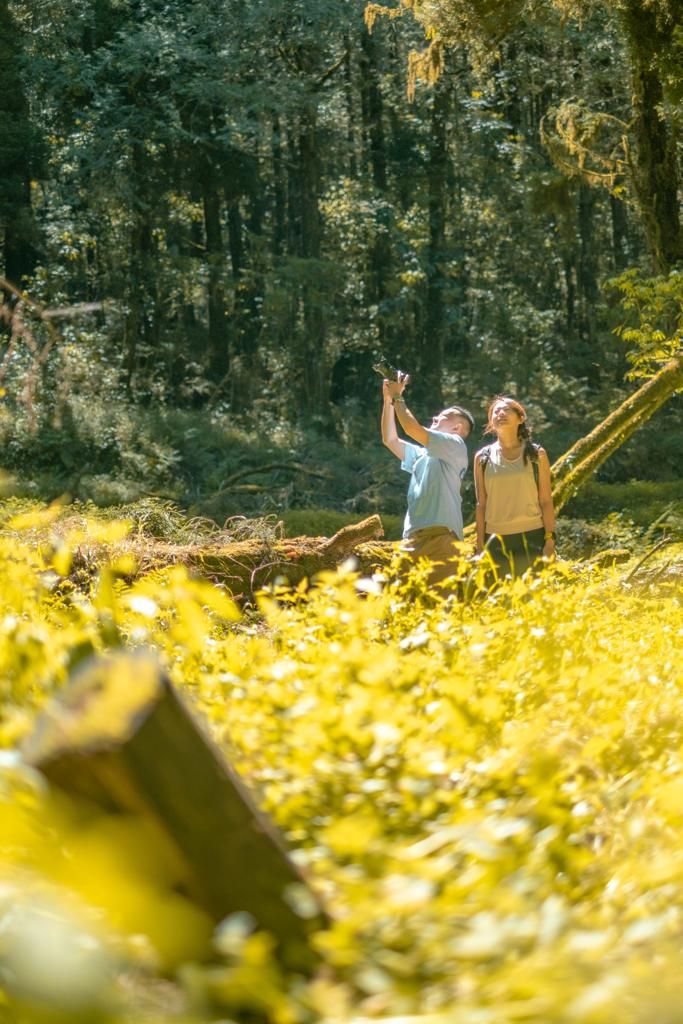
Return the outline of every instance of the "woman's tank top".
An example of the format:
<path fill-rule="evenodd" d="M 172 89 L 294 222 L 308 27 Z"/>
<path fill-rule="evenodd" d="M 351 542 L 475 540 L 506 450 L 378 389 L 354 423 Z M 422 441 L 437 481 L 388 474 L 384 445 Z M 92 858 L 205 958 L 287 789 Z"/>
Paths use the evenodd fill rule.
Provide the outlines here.
<path fill-rule="evenodd" d="M 487 534 L 507 535 L 542 528 L 543 523 L 534 468 L 530 459 L 524 464 L 523 452 L 515 460 L 507 460 L 503 457 L 499 442 L 495 441 L 489 448 L 489 457 L 485 465 L 484 478 L 486 493 L 486 513 L 485 530 Z"/>

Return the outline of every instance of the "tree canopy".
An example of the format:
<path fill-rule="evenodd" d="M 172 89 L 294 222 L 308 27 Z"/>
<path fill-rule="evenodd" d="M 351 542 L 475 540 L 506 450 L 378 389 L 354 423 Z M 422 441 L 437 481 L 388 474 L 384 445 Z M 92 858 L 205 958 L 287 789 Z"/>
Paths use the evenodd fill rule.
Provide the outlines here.
<path fill-rule="evenodd" d="M 284 422 L 355 443 L 375 429 L 377 384 L 370 367 L 381 352 L 412 372 L 415 403 L 426 412 L 456 399 L 479 409 L 493 392 L 514 391 L 526 398 L 557 455 L 626 394 L 627 351 L 647 352 L 647 372 L 655 372 L 677 351 L 682 317 L 676 276 L 681 259 L 679 113 L 683 79 L 679 3 L 612 2 L 413 0 L 391 9 L 359 0 L 245 4 L 215 0 L 87 0 L 76 6 L 57 0 L 8 0 L 1 57 L 0 142 L 0 273 L 44 308 L 99 304 L 96 315 L 62 322 L 62 337 L 41 369 L 40 422 L 47 426 L 80 421 L 84 404 L 97 405 L 105 378 L 110 399 L 140 407 L 221 410 L 239 423 Z M 13 343 L 7 328 L 3 374 L 12 438 L 21 427 L 31 355 Z M 662 313 L 635 300 L 638 287 L 670 296 Z"/>

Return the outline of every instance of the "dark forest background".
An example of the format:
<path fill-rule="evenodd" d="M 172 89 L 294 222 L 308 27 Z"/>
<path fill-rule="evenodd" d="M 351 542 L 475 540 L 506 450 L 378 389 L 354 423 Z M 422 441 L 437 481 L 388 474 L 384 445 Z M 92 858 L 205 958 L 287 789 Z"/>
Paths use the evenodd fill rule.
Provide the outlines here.
<path fill-rule="evenodd" d="M 380 353 L 412 373 L 411 407 L 423 419 L 453 400 L 469 406 L 482 427 L 486 403 L 496 392 L 514 393 L 527 405 L 538 435 L 555 459 L 638 385 L 628 372 L 645 375 L 676 352 L 681 323 L 680 135 L 683 53 L 680 3 L 506 4 L 446 2 L 379 13 L 362 0 L 80 0 L 0 1 L 0 272 L 18 291 L 6 288 L 2 327 L 0 433 L 6 492 L 53 497 L 62 493 L 111 505 L 154 494 L 215 518 L 324 507 L 351 515 L 400 510 L 405 482 L 378 440 L 380 381 L 371 368 Z M 624 490 L 633 479 L 665 483 L 682 477 L 680 393 L 601 469 L 601 480 Z"/>

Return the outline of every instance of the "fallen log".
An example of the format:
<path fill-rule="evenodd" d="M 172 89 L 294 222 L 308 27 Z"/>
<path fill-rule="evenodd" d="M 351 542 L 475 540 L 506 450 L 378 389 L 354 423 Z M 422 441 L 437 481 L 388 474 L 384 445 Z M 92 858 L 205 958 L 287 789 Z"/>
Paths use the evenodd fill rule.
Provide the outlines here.
<path fill-rule="evenodd" d="M 280 580 L 295 586 L 305 578 L 309 579 L 322 571 L 334 571 L 347 557 L 354 556 L 362 573 L 367 574 L 390 561 L 394 548 L 393 544 L 377 542 L 384 532 L 379 515 L 373 515 L 359 523 L 343 527 L 331 538 L 298 537 L 266 541 L 258 538 L 235 542 L 208 541 L 201 544 L 177 544 L 134 538 L 119 545 L 116 554 L 131 553 L 137 562 L 137 573 L 143 573 L 163 565 L 182 564 L 191 570 L 228 588 L 237 600 L 250 601 L 259 589 Z M 92 575 L 103 562 L 110 560 L 114 553 L 109 546 L 83 544 L 74 553 L 71 573 L 73 578 Z"/>
<path fill-rule="evenodd" d="M 672 359 L 593 429 L 589 434 L 580 439 L 551 466 L 553 486 L 553 499 L 556 511 L 560 510 L 577 491 L 616 450 L 641 426 L 675 393 L 683 387 L 683 353 Z"/>
<path fill-rule="evenodd" d="M 114 812 L 138 814 L 157 825 L 181 857 L 184 890 L 218 922 L 234 912 L 246 912 L 275 938 L 280 959 L 289 969 L 308 970 L 316 961 L 309 937 L 326 923 L 323 908 L 288 854 L 274 825 L 261 813 L 238 775 L 216 749 L 153 658 L 146 655 L 120 654 L 91 660 L 75 676 L 39 720 L 24 748 L 24 758 L 58 788 Z"/>

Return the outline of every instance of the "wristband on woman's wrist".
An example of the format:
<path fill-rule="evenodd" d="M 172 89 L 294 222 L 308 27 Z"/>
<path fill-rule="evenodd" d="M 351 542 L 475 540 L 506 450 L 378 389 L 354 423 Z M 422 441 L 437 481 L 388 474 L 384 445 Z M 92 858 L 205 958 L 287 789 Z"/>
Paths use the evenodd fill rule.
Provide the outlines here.
<path fill-rule="evenodd" d="M 544 536 L 544 541 L 552 540 L 555 541 L 556 537 L 555 531 L 545 531 Z"/>
<path fill-rule="evenodd" d="M 401 396 L 399 395 L 392 399 L 392 404 L 396 404 L 398 402 L 404 404 L 405 404 L 405 399 Z"/>

